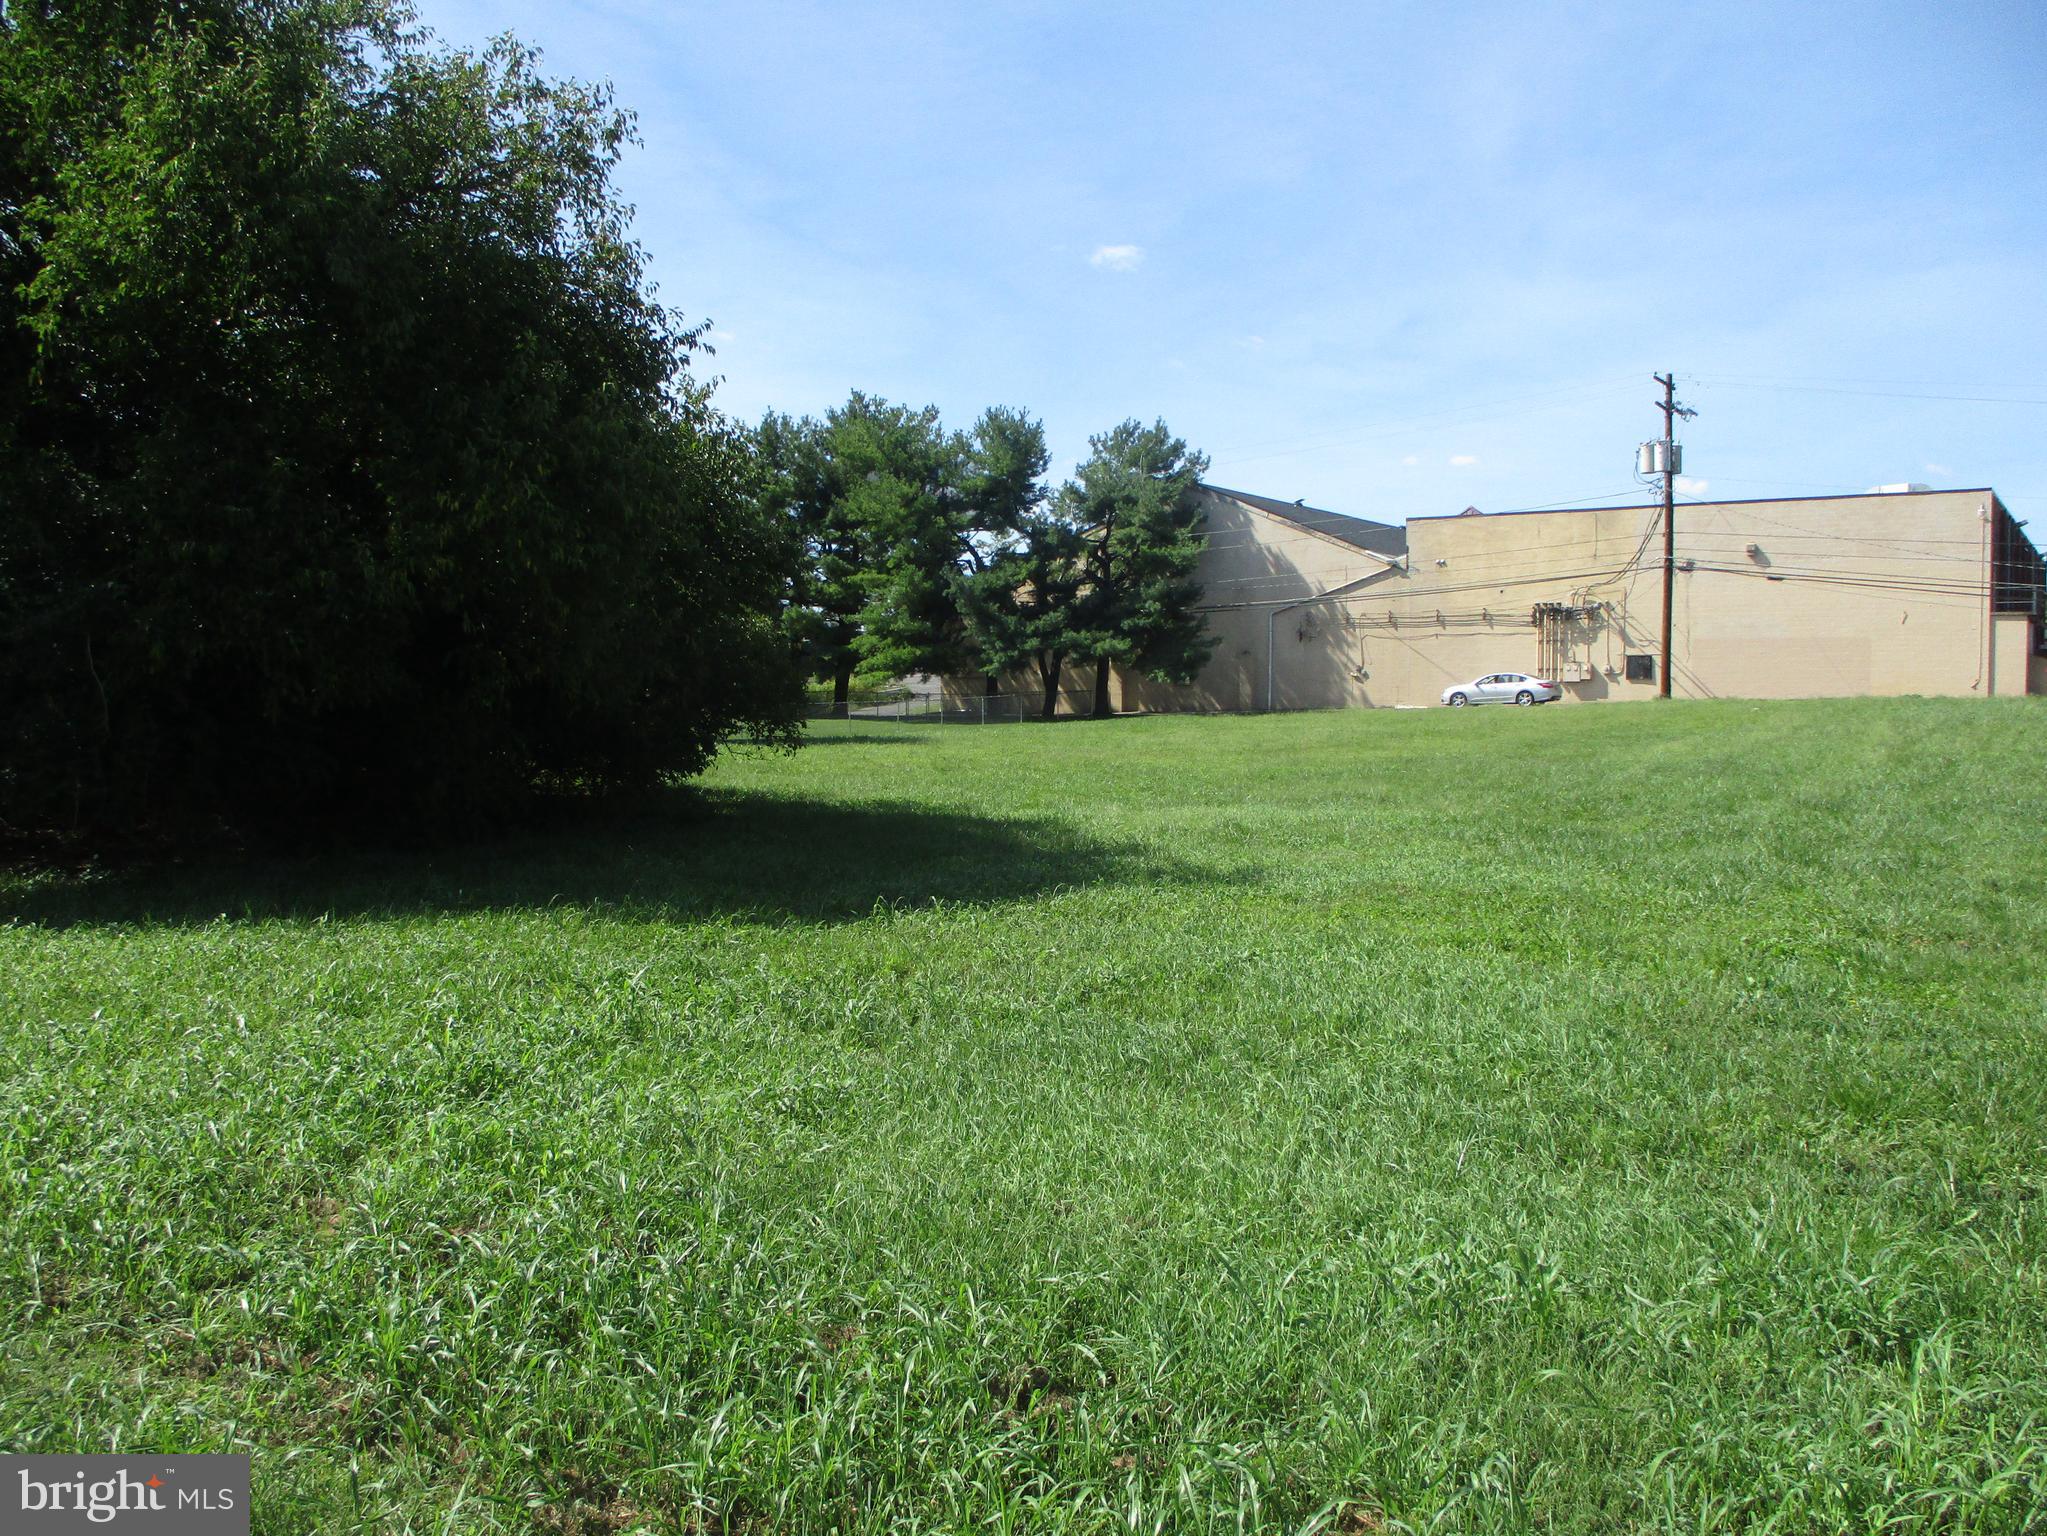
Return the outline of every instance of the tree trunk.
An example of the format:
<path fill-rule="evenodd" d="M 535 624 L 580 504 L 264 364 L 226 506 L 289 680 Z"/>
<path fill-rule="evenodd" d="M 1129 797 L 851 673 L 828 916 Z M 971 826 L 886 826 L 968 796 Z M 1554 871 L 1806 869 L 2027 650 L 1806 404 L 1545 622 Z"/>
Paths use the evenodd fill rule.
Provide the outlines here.
<path fill-rule="evenodd" d="M 1110 702 L 1110 659 L 1103 655 L 1097 661 L 1092 714 L 1094 718 L 1106 718 L 1112 713 Z"/>
<path fill-rule="evenodd" d="M 989 697 L 996 697 L 999 693 L 998 677 L 994 674 L 990 673 L 985 676 L 985 694 Z"/>
<path fill-rule="evenodd" d="M 1048 658 L 1040 658 L 1039 671 L 1044 690 L 1041 718 L 1049 722 L 1055 717 L 1061 661 L 1056 655 Z"/>
<path fill-rule="evenodd" d="M 843 663 L 835 670 L 833 704 L 840 714 L 845 714 L 849 696 L 852 668 L 850 663 Z"/>

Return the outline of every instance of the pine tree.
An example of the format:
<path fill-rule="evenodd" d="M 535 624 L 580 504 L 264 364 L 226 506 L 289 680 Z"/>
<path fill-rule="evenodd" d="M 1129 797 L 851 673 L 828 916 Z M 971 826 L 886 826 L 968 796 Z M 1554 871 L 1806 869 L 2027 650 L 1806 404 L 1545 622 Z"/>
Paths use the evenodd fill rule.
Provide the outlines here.
<path fill-rule="evenodd" d="M 1115 662 L 1162 681 L 1189 682 L 1207 660 L 1215 643 L 1195 607 L 1201 591 L 1191 578 L 1202 549 L 1201 514 L 1193 492 L 1209 461 L 1172 434 L 1162 419 L 1145 428 L 1133 419 L 1089 440 L 1093 451 L 1061 493 L 1067 521 L 1082 533 L 1084 579 L 1067 637 L 1071 655 L 1095 661 L 1094 716 L 1108 715 L 1110 667 Z"/>
<path fill-rule="evenodd" d="M 990 669 L 962 612 L 963 589 L 1010 549 L 1024 523 L 1043 505 L 1048 458 L 1041 425 L 1019 409 L 990 407 L 967 435 L 945 432 L 934 407 L 909 408 L 857 393 L 821 422 L 769 415 L 756 437 L 770 470 L 767 507 L 796 528 L 807 558 L 791 606 L 790 627 L 816 676 L 834 680 L 836 700 L 843 703 L 854 676 L 880 683 L 908 675 L 956 675 Z"/>
<path fill-rule="evenodd" d="M 935 407 L 911 409 L 856 391 L 822 420 L 769 414 L 755 434 L 768 473 L 763 505 L 792 528 L 803 553 L 786 624 L 812 676 L 832 682 L 835 703 L 845 704 L 855 672 L 878 681 L 929 668 L 952 607 L 943 570 L 933 572 L 927 551 L 951 546 L 960 514 L 960 444 L 943 433 Z"/>
<path fill-rule="evenodd" d="M 1068 633 L 1084 578 L 1084 546 L 1080 531 L 1067 518 L 1063 505 L 1033 507 L 1019 517 L 1015 533 L 996 556 L 961 582 L 961 604 L 983 665 L 991 677 L 1028 668 L 1035 673 L 1043 693 L 1042 716 L 1053 717 L 1062 670 L 1070 652 Z"/>
<path fill-rule="evenodd" d="M 1033 668 L 1044 691 L 1043 714 L 1052 716 L 1060 678 L 1069 661 L 1092 660 L 1096 667 L 1093 713 L 1108 715 L 1110 666 L 1116 662 L 1162 680 L 1189 681 L 1206 661 L 1215 643 L 1195 606 L 1201 593 L 1191 576 L 1203 545 L 1195 487 L 1208 462 L 1158 422 L 1147 428 L 1132 420 L 1090 439 L 1092 453 L 1047 509 L 1033 509 L 1019 519 L 1016 537 L 969 585 L 966 607 L 973 633 L 992 668 Z"/>

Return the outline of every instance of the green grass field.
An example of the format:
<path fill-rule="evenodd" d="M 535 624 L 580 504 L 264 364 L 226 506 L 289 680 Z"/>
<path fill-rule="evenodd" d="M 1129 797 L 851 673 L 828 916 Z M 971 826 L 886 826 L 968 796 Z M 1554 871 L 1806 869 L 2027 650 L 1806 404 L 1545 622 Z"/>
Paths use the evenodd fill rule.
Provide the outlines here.
<path fill-rule="evenodd" d="M 855 729 L 790 756 L 734 754 L 695 788 L 473 850 L 0 881 L 0 1449 L 253 1450 L 257 1531 L 2042 1531 L 2047 1519 L 2047 708 L 2036 702 L 1853 701 Z"/>

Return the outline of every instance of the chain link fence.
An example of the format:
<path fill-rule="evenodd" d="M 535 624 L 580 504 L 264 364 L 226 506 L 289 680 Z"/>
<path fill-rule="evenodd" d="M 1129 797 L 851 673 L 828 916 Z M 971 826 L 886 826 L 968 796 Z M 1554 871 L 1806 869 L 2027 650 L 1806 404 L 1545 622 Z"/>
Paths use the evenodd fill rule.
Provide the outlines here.
<path fill-rule="evenodd" d="M 847 734 L 871 729 L 898 729 L 924 725 L 983 725 L 1018 724 L 1036 716 L 1036 707 L 1017 695 L 946 696 L 936 691 L 893 691 L 850 695 L 845 701 L 815 700 L 806 709 L 806 732 L 812 735 Z"/>

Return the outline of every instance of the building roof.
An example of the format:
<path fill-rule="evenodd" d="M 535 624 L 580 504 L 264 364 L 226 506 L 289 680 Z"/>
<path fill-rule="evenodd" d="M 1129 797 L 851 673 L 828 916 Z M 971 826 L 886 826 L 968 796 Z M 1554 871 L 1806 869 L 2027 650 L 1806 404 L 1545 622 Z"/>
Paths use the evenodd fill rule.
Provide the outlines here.
<path fill-rule="evenodd" d="M 1911 491 L 1891 491 L 1873 490 L 1797 496 L 1726 498 L 1677 502 L 1678 510 L 1817 501 L 1843 501 L 1971 494 L 1997 496 L 1991 487 L 1957 487 Z M 1557 514 L 1579 514 L 1590 511 L 1660 511 L 1660 502 L 1643 502 L 1601 506 L 1564 506 L 1511 509 L 1482 515 L 1494 518 Z M 1446 520 L 1472 515 L 1477 510 L 1469 507 L 1463 512 L 1452 514 L 1420 514 L 1409 517 L 1408 522 Z"/>
<path fill-rule="evenodd" d="M 1406 553 L 1408 545 L 1405 527 L 1374 522 L 1294 502 L 1283 501 L 1217 486 L 1204 484 L 1203 488 L 1251 506 L 1285 523 L 1332 538 L 1386 558 L 1396 558 Z"/>

